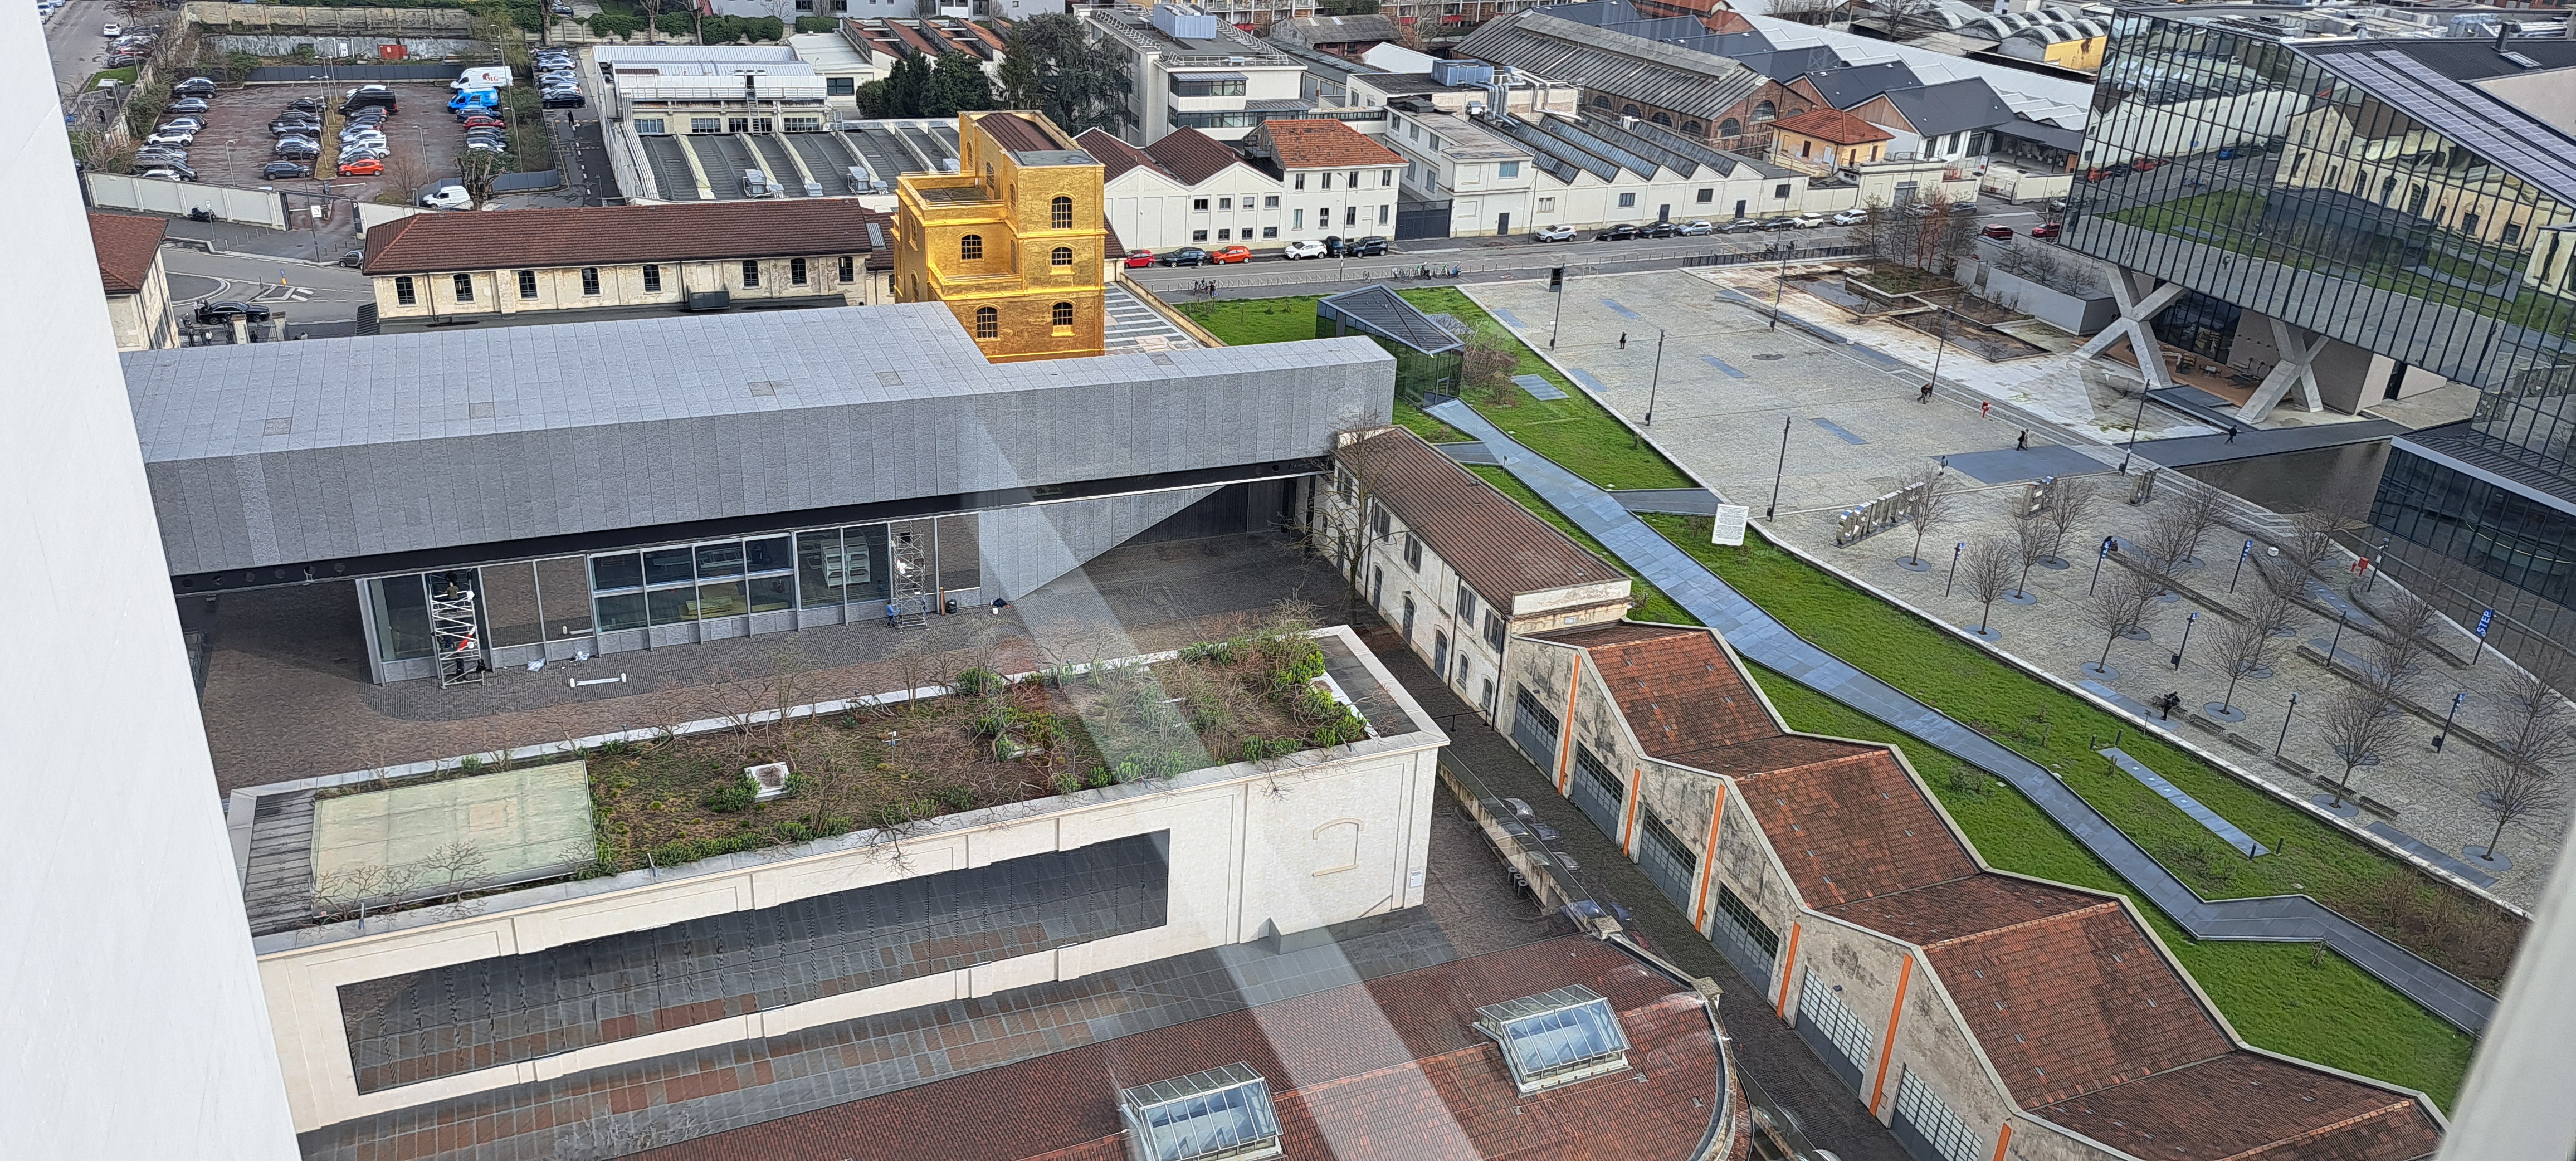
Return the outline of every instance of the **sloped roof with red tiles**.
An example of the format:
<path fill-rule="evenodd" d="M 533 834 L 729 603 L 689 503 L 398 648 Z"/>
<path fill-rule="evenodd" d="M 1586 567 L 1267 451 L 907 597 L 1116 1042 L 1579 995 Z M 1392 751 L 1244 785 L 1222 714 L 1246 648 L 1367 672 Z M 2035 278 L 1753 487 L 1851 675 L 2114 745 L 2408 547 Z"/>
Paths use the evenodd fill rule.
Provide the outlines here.
<path fill-rule="evenodd" d="M 1173 175 L 1145 150 L 1130 144 L 1103 130 L 1095 127 L 1084 131 L 1075 138 L 1075 142 L 1104 166 L 1104 180 L 1113 180 L 1134 169 L 1141 168 L 1168 176 Z"/>
<path fill-rule="evenodd" d="M 1716 773 L 1751 774 L 1882 750 L 1876 746 L 1789 734 L 1777 723 L 1710 630 L 1704 628 L 1621 623 L 1540 634 L 1543 639 L 1587 649 L 1640 744 L 1650 756 Z"/>
<path fill-rule="evenodd" d="M 643 1154 L 659 1161 L 823 1161 L 899 1155 L 911 1161 L 1106 1161 L 1126 1157 L 1118 1112 L 1118 1090 L 1242 1061 L 1269 1081 L 1288 1158 L 1502 1157 L 1608 1161 L 1686 1157 L 1732 1102 L 1714 1099 L 1719 1080 L 1714 1032 L 1699 998 L 1605 942 L 1573 935 L 1060 1051 L 1042 1057 L 713 1135 Z M 1634 1071 L 1518 1096 L 1497 1047 L 1473 1029 L 1475 1008 L 1574 984 L 1589 986 L 1610 1000 L 1630 1043 Z"/>
<path fill-rule="evenodd" d="M 110 295 L 139 294 L 148 276 L 166 229 L 166 221 L 156 217 L 94 213 L 87 216 L 103 290 Z"/>
<path fill-rule="evenodd" d="M 1194 128 L 1183 127 L 1146 146 L 1144 151 L 1168 172 L 1187 185 L 1196 185 L 1243 161 L 1232 147 Z"/>
<path fill-rule="evenodd" d="M 1284 169 L 1306 169 L 1354 166 L 1387 166 L 1404 164 L 1402 157 L 1339 120 L 1310 119 L 1306 120 L 1272 120 L 1264 122 L 1258 131 L 1265 136 L 1272 155 Z"/>
<path fill-rule="evenodd" d="M 2032 1110 L 2034 1115 L 2141 1158 L 2224 1158 L 2230 1161 L 2415 1161 L 2437 1151 L 2441 1129 L 2417 1101 L 2389 1090 L 2240 1049 L 2194 1065 Z"/>
<path fill-rule="evenodd" d="M 1835 908 L 1832 913 L 1925 947 L 1927 959 L 2020 1107 L 2035 1108 L 2225 1054 L 2234 1045 L 2141 926 L 2112 899 L 1990 874 Z"/>
<path fill-rule="evenodd" d="M 1850 756 L 1739 778 L 1744 798 L 1809 906 L 1825 910 L 1847 902 L 1975 874 L 1979 871 L 1965 847 L 1916 787 L 1891 752 L 1872 747 Z"/>
<path fill-rule="evenodd" d="M 1343 449 L 1342 461 L 1368 476 L 1371 497 L 1391 509 L 1402 522 L 1488 602 L 1507 608 L 1514 595 L 1625 579 L 1624 575 L 1404 428 L 1390 428 Z"/>
<path fill-rule="evenodd" d="M 875 224 L 891 249 L 891 216 L 846 199 L 718 201 L 654 205 L 546 208 L 470 213 L 425 213 L 382 224 L 367 232 L 362 270 L 369 275 L 522 267 L 535 268 L 834 254 L 869 255 L 875 242 L 868 227 Z"/>
<path fill-rule="evenodd" d="M 1828 107 L 1821 107 L 1775 120 L 1772 125 L 1775 130 L 1807 136 L 1839 145 L 1852 145 L 1894 140 L 1891 133 L 1850 113 Z"/>
<path fill-rule="evenodd" d="M 982 113 L 974 116 L 973 123 L 988 134 L 998 145 L 1014 154 L 1059 152 L 1077 148 L 1043 117 L 1009 111 Z"/>

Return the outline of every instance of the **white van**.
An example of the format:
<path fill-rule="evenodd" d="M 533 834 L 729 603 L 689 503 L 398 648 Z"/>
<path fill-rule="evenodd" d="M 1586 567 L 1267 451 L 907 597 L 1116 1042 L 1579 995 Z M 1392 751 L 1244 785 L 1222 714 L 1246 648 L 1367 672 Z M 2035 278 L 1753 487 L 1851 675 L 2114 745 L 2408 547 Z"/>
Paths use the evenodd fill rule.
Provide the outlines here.
<path fill-rule="evenodd" d="M 460 92 L 471 89 L 496 89 L 511 86 L 514 82 L 512 70 L 505 66 L 473 66 L 465 69 L 450 85 L 452 91 Z"/>
<path fill-rule="evenodd" d="M 466 188 L 460 185 L 447 185 L 420 196 L 418 203 L 421 207 L 433 209 L 461 209 L 470 207 L 472 199 Z"/>

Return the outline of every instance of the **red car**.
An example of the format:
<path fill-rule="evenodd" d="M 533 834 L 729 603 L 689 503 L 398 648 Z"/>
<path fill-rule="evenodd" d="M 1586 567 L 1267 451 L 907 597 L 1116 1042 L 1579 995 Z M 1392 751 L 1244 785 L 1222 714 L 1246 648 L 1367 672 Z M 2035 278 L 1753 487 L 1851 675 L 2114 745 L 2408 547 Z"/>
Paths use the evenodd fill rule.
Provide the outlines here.
<path fill-rule="evenodd" d="M 484 116 L 475 116 L 464 119 L 461 123 L 461 128 L 470 129 L 484 127 L 506 127 L 504 122 L 500 119 Z"/>
<path fill-rule="evenodd" d="M 1211 253 L 1209 260 L 1215 264 L 1234 264 L 1250 262 L 1252 256 L 1248 247 L 1235 245 L 1221 248 Z"/>
<path fill-rule="evenodd" d="M 2003 240 L 2010 240 L 2014 235 L 2013 230 L 2008 226 L 1997 224 L 1983 227 L 1979 232 L 1981 236 L 1992 239 Z"/>
<path fill-rule="evenodd" d="M 384 169 L 380 160 L 373 158 L 363 158 L 358 160 L 343 162 L 337 168 L 338 176 L 377 176 L 383 173 Z"/>
<path fill-rule="evenodd" d="M 1125 268 L 1141 268 L 1154 266 L 1156 259 L 1154 252 L 1148 249 L 1137 249 L 1128 251 L 1124 261 Z"/>
<path fill-rule="evenodd" d="M 2058 223 L 2042 223 L 2031 228 L 2028 235 L 2034 238 L 2055 238 L 2059 236 L 2061 228 Z"/>

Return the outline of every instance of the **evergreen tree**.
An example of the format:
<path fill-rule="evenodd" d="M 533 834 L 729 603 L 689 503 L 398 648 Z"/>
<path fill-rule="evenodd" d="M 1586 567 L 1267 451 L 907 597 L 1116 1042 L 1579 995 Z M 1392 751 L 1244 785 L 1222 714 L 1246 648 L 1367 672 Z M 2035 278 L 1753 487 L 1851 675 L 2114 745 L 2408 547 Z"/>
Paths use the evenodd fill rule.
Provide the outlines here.
<path fill-rule="evenodd" d="M 914 118 L 923 116 L 931 78 L 929 63 L 919 55 L 909 55 L 897 60 L 887 78 L 890 94 L 891 117 Z"/>
<path fill-rule="evenodd" d="M 1037 79 L 1033 86 L 1006 80 L 1006 94 L 1014 107 L 1036 109 L 1070 135 L 1095 127 L 1113 132 L 1131 120 L 1125 98 L 1130 89 L 1123 55 L 1108 44 L 1093 40 L 1083 22 L 1070 14 L 1046 13 L 1021 21 L 1015 30 L 1016 57 L 1027 57 L 1029 73 Z"/>
<path fill-rule="evenodd" d="M 1014 26 L 1006 46 L 1004 59 L 997 72 L 1000 107 L 1018 110 L 1037 109 L 1041 101 L 1041 80 L 1036 71 L 1035 61 L 1023 28 Z"/>
<path fill-rule="evenodd" d="M 951 51 L 940 58 L 928 79 L 921 116 L 937 118 L 951 117 L 960 112 L 994 108 L 993 88 L 979 58 L 962 51 Z"/>

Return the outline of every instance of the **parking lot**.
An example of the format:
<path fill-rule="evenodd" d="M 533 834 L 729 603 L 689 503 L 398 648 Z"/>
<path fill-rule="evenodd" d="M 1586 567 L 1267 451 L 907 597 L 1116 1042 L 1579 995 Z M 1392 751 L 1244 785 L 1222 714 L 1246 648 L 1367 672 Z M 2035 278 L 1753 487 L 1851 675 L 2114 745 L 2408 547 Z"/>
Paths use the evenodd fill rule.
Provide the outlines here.
<path fill-rule="evenodd" d="M 396 92 L 401 111 L 382 123 L 391 149 L 384 177 L 335 178 L 327 167 L 316 166 L 316 178 L 272 182 L 261 175 L 262 167 L 275 159 L 268 124 L 298 97 L 314 97 L 324 102 L 323 161 L 334 158 L 340 121 L 336 111 L 352 83 L 225 85 L 209 100 L 210 110 L 196 115 L 205 123 L 189 148 L 188 163 L 201 183 L 246 188 L 269 186 L 289 190 L 322 190 L 325 179 L 330 193 L 366 202 L 396 184 L 406 200 L 416 185 L 454 173 L 463 133 L 444 105 L 450 93 L 443 83 L 398 83 L 387 86 Z"/>

